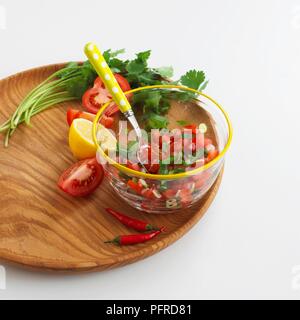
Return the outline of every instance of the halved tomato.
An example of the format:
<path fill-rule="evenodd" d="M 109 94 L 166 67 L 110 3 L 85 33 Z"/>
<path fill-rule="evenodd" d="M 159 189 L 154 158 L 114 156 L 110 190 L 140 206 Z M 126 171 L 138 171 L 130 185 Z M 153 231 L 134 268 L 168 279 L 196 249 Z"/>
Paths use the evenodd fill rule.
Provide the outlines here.
<path fill-rule="evenodd" d="M 95 114 L 90 113 L 74 109 L 70 108 L 67 111 L 67 121 L 70 127 L 74 119 L 81 118 L 88 120 L 92 122 L 93 122 L 95 118 Z M 105 115 L 103 115 L 100 120 L 100 123 L 106 127 L 106 128 L 110 128 L 112 127 L 114 122 L 114 118 L 113 117 L 109 117 Z"/>
<path fill-rule="evenodd" d="M 96 158 L 90 158 L 78 162 L 74 164 L 63 173 L 60 177 L 58 183 L 59 188 L 68 194 L 72 196 L 77 197 L 86 196 L 90 194 L 99 186 L 103 179 L 104 174 L 102 166 L 97 162 Z"/>
<path fill-rule="evenodd" d="M 67 121 L 70 127 L 74 119 L 81 118 L 83 118 L 90 121 L 93 121 L 95 117 L 95 115 L 90 113 L 81 111 L 76 109 L 69 108 L 67 111 Z"/>
<path fill-rule="evenodd" d="M 102 80 L 98 77 L 95 81 L 93 87 L 85 92 L 82 98 L 82 103 L 85 108 L 90 112 L 94 114 L 98 112 L 100 107 L 105 103 L 109 102 L 112 97 L 106 88 Z M 118 74 L 114 74 L 115 77 L 119 85 L 124 92 L 129 91 L 131 88 L 128 82 L 125 78 Z M 106 113 L 106 116 L 111 116 L 119 110 L 117 104 L 112 104 Z M 130 99 L 132 96 L 132 94 L 128 94 L 126 99 Z"/>

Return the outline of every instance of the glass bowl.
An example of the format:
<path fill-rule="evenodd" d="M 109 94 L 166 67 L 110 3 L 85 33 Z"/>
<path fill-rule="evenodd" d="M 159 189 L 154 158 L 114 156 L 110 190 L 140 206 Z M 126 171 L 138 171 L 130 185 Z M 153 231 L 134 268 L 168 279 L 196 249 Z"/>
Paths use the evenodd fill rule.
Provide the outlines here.
<path fill-rule="evenodd" d="M 96 116 L 93 127 L 93 138 L 97 148 L 97 159 L 103 166 L 108 181 L 118 196 L 133 207 L 144 212 L 160 214 L 172 212 L 190 207 L 199 201 L 215 183 L 224 163 L 224 157 L 232 140 L 232 129 L 230 121 L 225 111 L 214 99 L 203 93 L 190 88 L 174 85 L 159 85 L 136 88 L 126 93 L 132 104 L 139 123 L 142 128 L 160 126 L 160 122 L 154 124 L 149 112 L 157 103 L 157 99 L 167 99 L 169 103 L 169 111 L 167 115 L 169 122 L 168 128 L 174 133 L 182 132 L 180 143 L 175 144 L 176 137 L 163 143 L 167 131 L 165 129 L 158 131 L 162 138 L 158 138 L 160 142 L 159 152 L 161 157 L 163 146 L 177 145 L 185 147 L 191 145 L 195 148 L 195 140 L 188 140 L 197 137 L 197 141 L 201 141 L 196 150 L 197 157 L 187 166 L 186 158 L 182 156 L 185 162 L 184 169 L 175 163 L 173 150 L 166 153 L 172 157 L 155 159 L 159 165 L 159 173 L 152 174 L 152 165 L 137 165 L 132 159 L 128 162 L 129 148 L 132 144 L 127 141 L 126 158 L 121 153 L 120 142 L 125 135 L 128 140 L 129 124 L 119 111 L 115 116 L 118 121 L 111 130 L 111 134 L 116 137 L 116 142 L 114 147 L 107 150 L 102 138 L 103 128 L 100 124 L 114 107 L 112 102 L 108 102 L 101 108 Z M 150 140 L 150 134 L 145 133 L 144 138 L 153 142 L 158 130 L 152 132 Z M 186 126 L 186 124 L 197 124 L 197 130 L 191 125 Z M 163 172 L 162 168 L 168 168 L 167 173 Z M 152 157 L 150 162 L 153 163 L 153 153 L 149 152 Z M 140 162 L 141 153 L 136 162 Z M 139 145 L 135 143 L 136 149 L 139 149 Z M 184 146 L 186 138 L 189 142 Z M 195 150 L 191 153 L 195 156 Z M 152 151 L 155 146 L 151 145 Z M 210 158 L 211 153 L 215 155 Z"/>

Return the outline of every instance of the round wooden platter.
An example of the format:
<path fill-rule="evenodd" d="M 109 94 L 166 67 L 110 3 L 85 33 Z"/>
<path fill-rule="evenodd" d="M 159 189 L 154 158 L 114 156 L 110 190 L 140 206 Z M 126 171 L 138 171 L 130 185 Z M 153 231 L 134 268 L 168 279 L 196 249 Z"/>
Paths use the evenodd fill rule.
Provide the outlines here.
<path fill-rule="evenodd" d="M 215 197 L 222 178 L 222 172 L 207 195 L 193 208 L 166 215 L 152 215 L 139 212 L 126 204 L 115 194 L 105 180 L 99 189 L 92 195 L 86 198 L 73 198 L 61 192 L 56 184 L 61 172 L 75 161 L 67 145 L 68 127 L 65 120 L 66 107 L 71 105 L 75 108 L 80 108 L 80 102 L 65 103 L 32 118 L 32 128 L 21 125 L 12 138 L 8 149 L 2 146 L 2 135 L 0 142 L 0 260 L 19 264 L 23 266 L 58 271 L 99 271 L 132 263 L 152 255 L 173 243 L 185 234 L 202 217 Z M 58 64 L 32 69 L 9 77 L 0 81 L 0 123 L 7 119 L 16 108 L 18 104 L 30 90 L 63 65 Z M 125 247 L 119 247 L 104 243 L 105 240 L 111 239 L 118 235 L 132 232 L 117 222 L 103 210 L 108 206 L 152 223 L 166 226 L 168 231 L 147 243 Z"/>

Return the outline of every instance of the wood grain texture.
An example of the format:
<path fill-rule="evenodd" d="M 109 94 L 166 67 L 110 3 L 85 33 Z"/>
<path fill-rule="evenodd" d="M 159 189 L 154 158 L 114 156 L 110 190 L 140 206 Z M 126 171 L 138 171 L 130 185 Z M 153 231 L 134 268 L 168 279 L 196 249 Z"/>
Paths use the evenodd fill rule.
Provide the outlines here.
<path fill-rule="evenodd" d="M 220 184 L 222 173 L 204 199 L 193 208 L 166 215 L 151 215 L 138 212 L 127 205 L 113 193 L 106 180 L 91 197 L 80 199 L 72 198 L 61 192 L 56 185 L 60 173 L 75 161 L 67 145 L 68 127 L 65 120 L 66 107 L 71 105 L 75 108 L 80 108 L 80 102 L 66 103 L 33 117 L 31 129 L 22 124 L 12 138 L 8 149 L 2 147 L 2 135 L 0 143 L 0 259 L 25 266 L 60 271 L 84 271 L 103 270 L 128 264 L 147 257 L 170 245 L 186 233 L 204 214 L 213 200 Z M 0 123 L 6 120 L 15 109 L 24 96 L 34 87 L 62 65 L 51 65 L 26 71 L 0 81 Z M 166 225 L 167 232 L 145 244 L 127 247 L 120 247 L 104 244 L 105 240 L 110 239 L 119 234 L 130 233 L 127 228 L 121 225 L 104 212 L 104 208 L 109 206 L 138 218 L 145 219 L 157 225 Z"/>

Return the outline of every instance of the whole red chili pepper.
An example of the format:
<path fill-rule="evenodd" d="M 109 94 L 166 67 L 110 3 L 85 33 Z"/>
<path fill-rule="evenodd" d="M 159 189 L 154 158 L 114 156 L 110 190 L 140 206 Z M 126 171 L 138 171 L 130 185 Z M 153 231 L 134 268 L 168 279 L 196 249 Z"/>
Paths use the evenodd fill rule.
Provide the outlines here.
<path fill-rule="evenodd" d="M 150 233 L 142 234 L 126 235 L 122 235 L 118 236 L 112 240 L 111 241 L 107 241 L 104 243 L 113 243 L 120 246 L 127 245 L 132 245 L 146 242 L 150 240 L 162 232 L 162 230 L 157 230 Z"/>
<path fill-rule="evenodd" d="M 134 229 L 138 231 L 148 231 L 159 230 L 161 229 L 148 223 L 140 220 L 134 219 L 123 214 L 110 208 L 106 208 L 106 211 L 116 218 L 117 219 L 124 225 Z"/>

